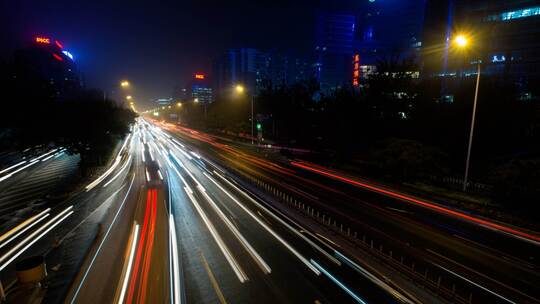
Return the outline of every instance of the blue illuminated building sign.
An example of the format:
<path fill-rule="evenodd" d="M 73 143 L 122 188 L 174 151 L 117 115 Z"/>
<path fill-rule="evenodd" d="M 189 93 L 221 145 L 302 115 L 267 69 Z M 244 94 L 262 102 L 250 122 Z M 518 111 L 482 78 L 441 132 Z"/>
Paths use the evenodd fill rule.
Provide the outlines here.
<path fill-rule="evenodd" d="M 505 12 L 500 14 L 500 20 L 504 20 L 502 21 L 517 19 L 540 15 L 540 7 L 531 7 L 533 8 L 529 8 L 512 11 Z"/>
<path fill-rule="evenodd" d="M 492 57 L 492 61 L 493 63 L 504 62 L 506 61 L 506 57 L 503 55 L 493 55 Z"/>
<path fill-rule="evenodd" d="M 61 52 L 72 60 L 74 60 L 73 55 L 69 52 L 65 50 L 64 50 Z"/>

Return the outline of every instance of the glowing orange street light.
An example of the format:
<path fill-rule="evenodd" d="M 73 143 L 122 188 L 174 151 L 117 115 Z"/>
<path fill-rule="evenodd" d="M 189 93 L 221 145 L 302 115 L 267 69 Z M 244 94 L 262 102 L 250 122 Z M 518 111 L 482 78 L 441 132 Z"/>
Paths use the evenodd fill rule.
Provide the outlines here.
<path fill-rule="evenodd" d="M 235 89 L 237 93 L 244 93 L 245 89 L 244 86 L 240 85 L 236 85 Z"/>
<path fill-rule="evenodd" d="M 468 44 L 468 40 L 466 36 L 461 34 L 459 35 L 458 35 L 454 38 L 454 42 L 458 47 L 463 48 L 467 46 Z"/>

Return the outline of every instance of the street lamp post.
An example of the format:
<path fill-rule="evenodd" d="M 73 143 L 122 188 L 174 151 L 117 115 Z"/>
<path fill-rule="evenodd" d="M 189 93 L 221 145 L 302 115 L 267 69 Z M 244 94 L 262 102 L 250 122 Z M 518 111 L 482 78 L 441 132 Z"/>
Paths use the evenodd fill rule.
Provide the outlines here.
<path fill-rule="evenodd" d="M 251 93 L 251 143 L 253 146 L 254 142 L 254 95 L 255 94 Z M 236 87 L 236 91 L 239 93 L 243 93 L 245 89 L 244 88 L 242 85 L 237 85 Z"/>
<path fill-rule="evenodd" d="M 476 111 L 477 107 L 477 103 L 479 88 L 479 84 L 481 72 L 481 62 L 482 61 L 478 60 L 477 65 L 477 73 L 474 98 L 471 125 L 469 137 L 467 154 L 464 179 L 463 187 L 463 191 L 467 190 L 468 179 L 470 160 L 472 146 L 474 131 Z"/>
<path fill-rule="evenodd" d="M 481 60 L 477 58 L 477 72 L 474 97 L 471 124 L 468 143 L 466 162 L 465 167 L 465 171 L 463 185 L 463 189 L 464 193 L 467 190 L 470 161 L 472 147 L 474 132 L 476 114 L 477 108 L 477 104 L 479 89 L 479 85 L 481 73 Z M 456 45 L 461 48 L 465 48 L 468 44 L 468 39 L 463 35 L 458 35 L 454 40 Z"/>

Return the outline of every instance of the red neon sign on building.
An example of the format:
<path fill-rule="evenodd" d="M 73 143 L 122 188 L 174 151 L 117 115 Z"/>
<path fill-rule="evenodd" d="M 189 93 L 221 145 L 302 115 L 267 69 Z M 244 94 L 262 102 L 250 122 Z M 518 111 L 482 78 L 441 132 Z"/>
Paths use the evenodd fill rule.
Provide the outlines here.
<path fill-rule="evenodd" d="M 205 75 L 203 74 L 195 74 L 195 79 L 201 79 L 201 80 L 205 79 Z"/>
<path fill-rule="evenodd" d="M 50 38 L 42 37 L 36 37 L 35 40 L 38 43 L 45 44 L 49 44 L 51 43 Z"/>
<path fill-rule="evenodd" d="M 54 53 L 52 54 L 55 59 L 59 61 L 63 61 L 63 58 L 59 55 Z"/>
<path fill-rule="evenodd" d="M 360 67 L 359 62 L 360 64 L 360 58 L 359 54 L 355 54 L 353 57 L 353 76 L 352 83 L 355 87 L 359 86 L 360 72 Z"/>

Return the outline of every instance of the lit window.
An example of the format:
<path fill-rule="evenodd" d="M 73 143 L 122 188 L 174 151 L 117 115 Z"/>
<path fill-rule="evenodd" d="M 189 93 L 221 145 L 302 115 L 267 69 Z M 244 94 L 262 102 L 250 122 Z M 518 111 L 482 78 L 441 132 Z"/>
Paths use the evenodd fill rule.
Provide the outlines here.
<path fill-rule="evenodd" d="M 536 16 L 540 15 L 540 7 L 531 7 L 533 8 L 529 8 L 512 11 L 504 12 L 498 15 L 494 15 L 486 17 L 488 18 L 486 19 L 490 21 L 497 20 L 501 20 L 505 21 L 529 17 Z"/>

